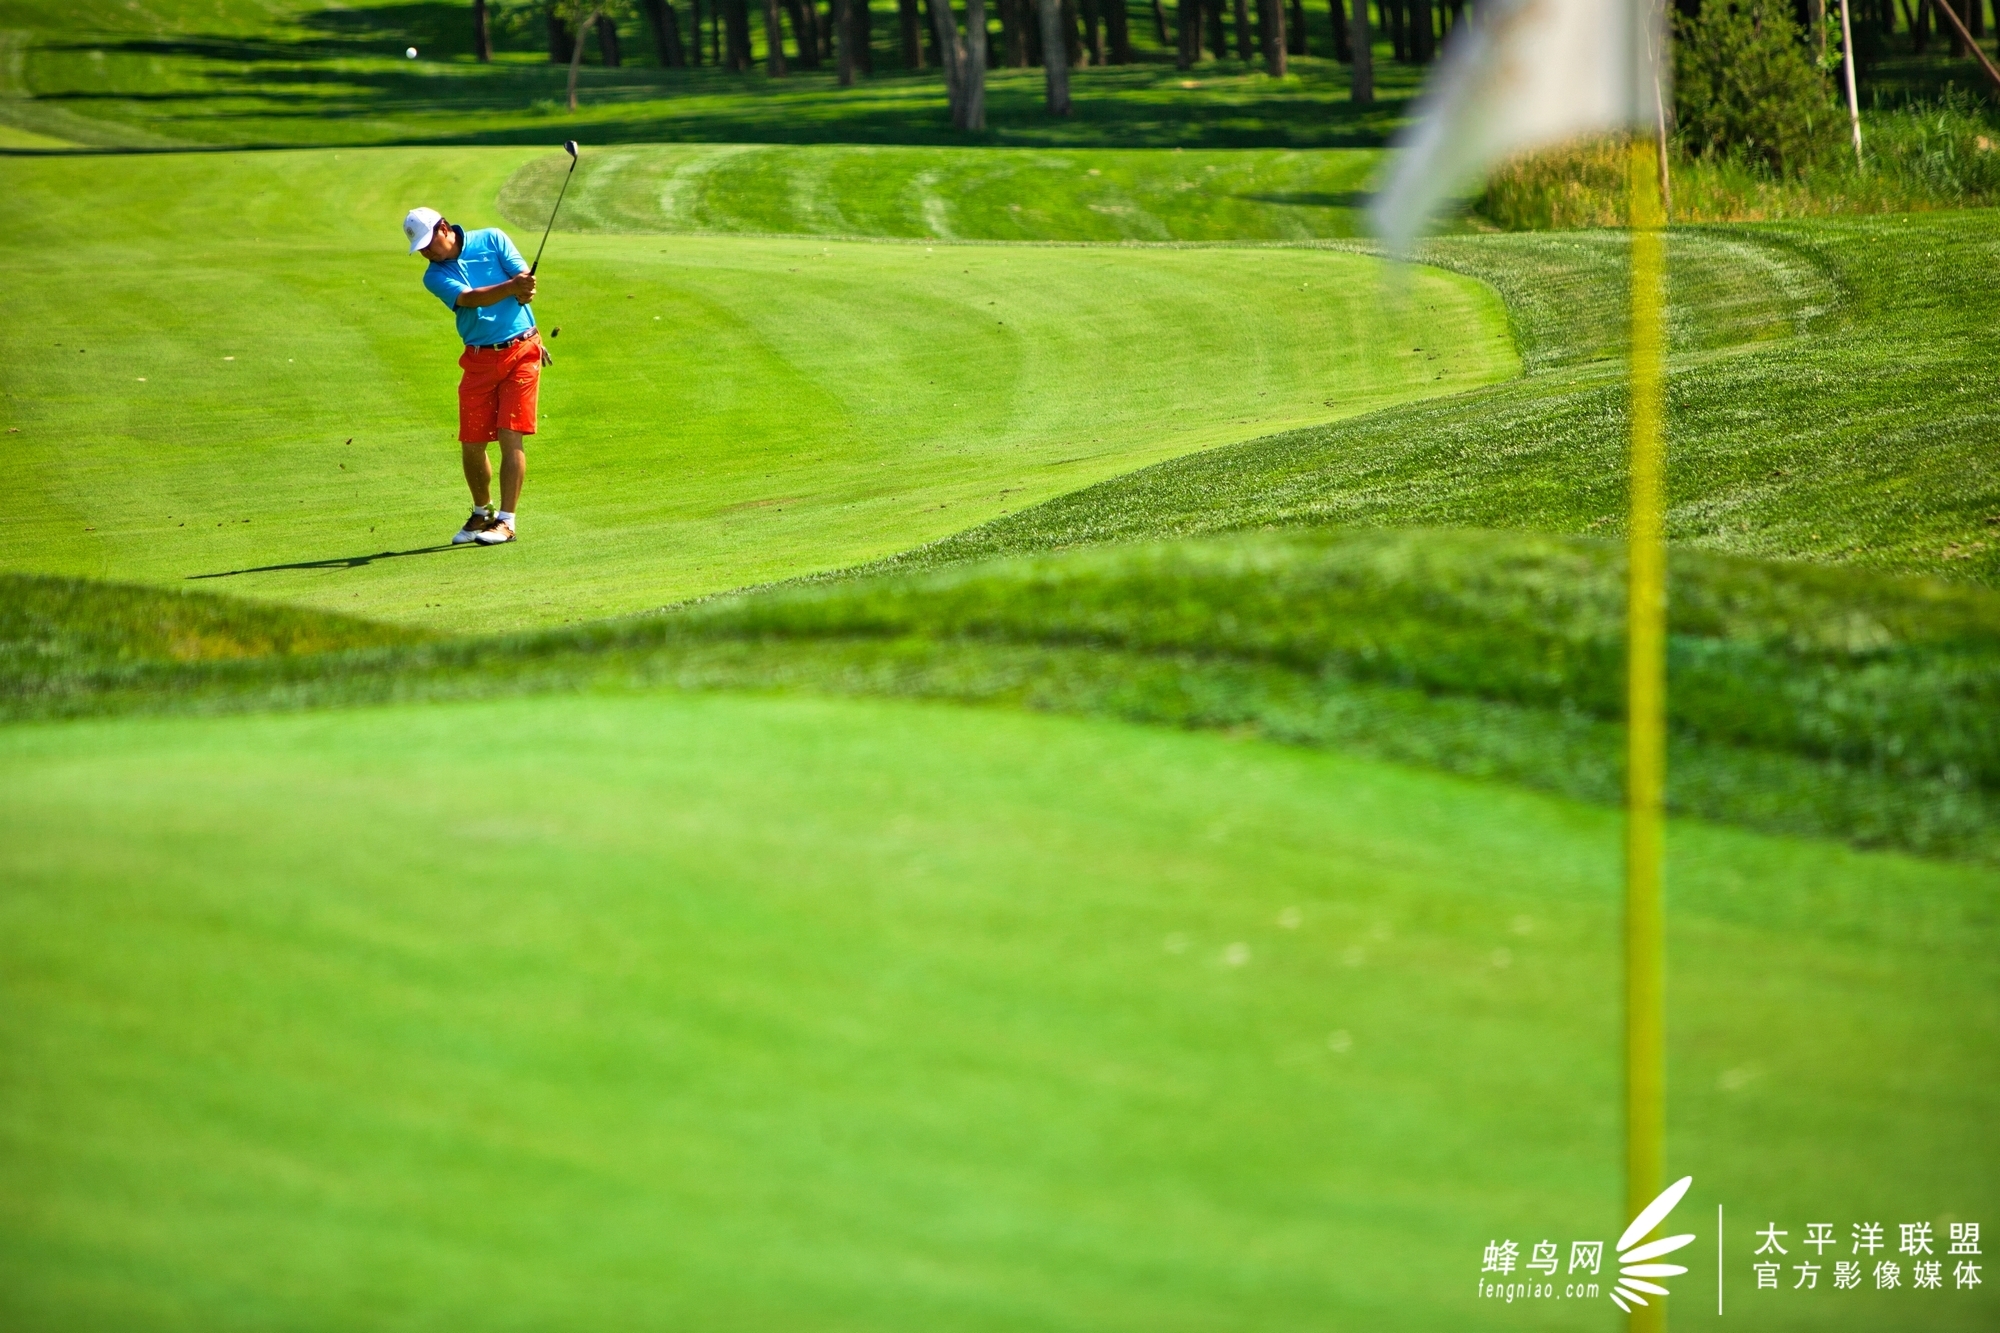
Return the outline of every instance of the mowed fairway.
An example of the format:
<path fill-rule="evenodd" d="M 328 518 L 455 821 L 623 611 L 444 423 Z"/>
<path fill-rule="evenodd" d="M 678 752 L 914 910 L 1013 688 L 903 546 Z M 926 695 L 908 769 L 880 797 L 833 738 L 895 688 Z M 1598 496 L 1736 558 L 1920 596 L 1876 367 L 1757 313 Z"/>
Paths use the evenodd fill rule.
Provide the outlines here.
<path fill-rule="evenodd" d="M 1498 295 L 1469 278 L 1422 269 L 1386 300 L 1377 263 L 1351 254 L 1269 249 L 1117 250 L 561 235 L 551 245 L 538 314 L 556 338 L 518 546 L 504 552 L 438 551 L 467 508 L 455 441 L 456 344 L 448 313 L 419 287 L 421 262 L 404 256 L 396 227 L 406 207 L 427 200 L 469 223 L 496 223 L 499 186 L 533 153 L 499 150 L 390 150 L 7 162 L 1 210 L 22 256 L 10 306 L 23 373 L 7 404 L 17 501 L 0 520 L 0 565 L 14 569 L 181 584 L 446 627 L 481 628 L 592 618 L 884 556 L 1119 472 L 1191 450 L 1504 379 L 1518 369 Z"/>
<path fill-rule="evenodd" d="M 593 153 L 581 164 L 559 226 L 580 231 L 792 234 L 1085 242 L 1253 240 L 1295 240 L 1361 235 L 1364 192 L 1383 162 L 1379 150 L 1139 150 L 957 149 L 893 146 L 698 144 L 694 145 L 623 145 Z M 507 183 L 501 207 L 520 222 L 545 220 L 537 205 L 551 196 L 569 159 L 555 155 L 532 163 Z"/>
<path fill-rule="evenodd" d="M 1617 816 L 1545 797 L 1252 742 L 996 711 L 730 696 L 625 695 L 263 717 L 17 726 L 0 740 L 0 1318 L 17 1328 L 1242 1329 L 1612 1327 L 1608 1300 L 1512 1307 L 1470 1298 L 1491 1235 L 1615 1235 L 1618 1191 Z M 1995 1215 L 1995 943 L 1987 873 L 1685 825 L 1672 834 L 1674 1168 L 1696 1175 L 1695 1216 Z M 1730 1313 L 1761 1328 L 1905 1328 L 1911 1293 L 1763 1302 L 1739 1291 Z M 1925 1329 L 1990 1328 L 1989 1295 L 1946 1292 L 1922 1307 Z M 525 782 L 505 790 L 464 780 L 467 737 L 491 737 Z M 1713 1251 L 1695 1253 L 1676 1326 L 1706 1324 Z"/>

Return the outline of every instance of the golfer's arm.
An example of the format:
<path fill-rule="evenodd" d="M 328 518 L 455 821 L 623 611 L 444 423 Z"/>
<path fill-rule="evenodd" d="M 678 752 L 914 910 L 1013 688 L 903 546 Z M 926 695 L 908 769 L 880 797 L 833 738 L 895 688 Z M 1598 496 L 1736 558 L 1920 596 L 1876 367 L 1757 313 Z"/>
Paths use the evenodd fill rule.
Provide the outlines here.
<path fill-rule="evenodd" d="M 503 300 L 516 295 L 513 279 L 506 282 L 485 287 L 469 289 L 459 294 L 455 303 L 458 308 L 478 308 L 492 306 Z"/>

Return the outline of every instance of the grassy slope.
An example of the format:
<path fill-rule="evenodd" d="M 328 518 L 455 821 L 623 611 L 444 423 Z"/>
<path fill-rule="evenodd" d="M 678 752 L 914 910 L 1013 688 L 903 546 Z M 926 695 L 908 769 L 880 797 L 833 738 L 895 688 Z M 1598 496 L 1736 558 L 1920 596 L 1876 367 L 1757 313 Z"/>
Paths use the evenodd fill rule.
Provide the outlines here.
<path fill-rule="evenodd" d="M 1519 1311 L 1470 1301 L 1479 1248 L 1495 1234 L 1606 1237 L 1617 1227 L 1616 1050 L 1615 972 L 1617 819 L 1527 794 L 1220 738 L 906 705 L 673 697 L 555 699 L 268 718 L 15 727 L 0 735 L 0 1105 L 0 1309 L 10 1327 L 76 1329 L 402 1326 L 939 1328 L 1519 1327 Z M 1997 980 L 1988 882 L 1971 872 L 1685 826 L 1674 830 L 1674 1159 L 1699 1182 L 1691 1215 L 1991 1217 Z M 1885 1328 L 1905 1305 L 1828 1294 L 1730 1310 L 1762 1328 Z M 452 778 L 471 736 L 494 736 L 535 780 L 498 808 Z M 1989 1326 L 1993 1288 L 1927 1304 L 1926 1328 Z M 1538 1327 L 1606 1327 L 1603 1301 L 1544 1309 Z M 1705 1247 L 1686 1283 L 1697 1294 L 1713 1279 Z M 1676 1306 L 1676 1325 L 1705 1320 L 1700 1295 Z"/>
<path fill-rule="evenodd" d="M 1518 782 L 1610 805 L 1622 792 L 1623 553 L 1612 543 L 1499 533 L 1343 530 L 1098 548 L 873 579 L 836 579 L 703 604 L 677 613 L 532 634 L 375 647 L 352 633 L 247 662 L 233 649 L 242 603 L 192 594 L 0 577 L 0 600 L 21 608 L 0 634 L 23 642 L 0 658 L 0 718 L 161 710 L 219 712 L 677 684 L 688 688 L 769 687 L 971 700 L 1193 727 L 1224 728 Z M 1670 809 L 1760 829 L 2000 862 L 2000 598 L 1980 590 L 1684 552 L 1673 562 Z M 156 622 L 174 622 L 193 645 L 223 644 L 203 662 L 136 643 L 119 657 L 58 652 L 85 631 L 107 641 L 130 621 L 136 641 Z"/>
<path fill-rule="evenodd" d="M 408 204 L 428 198 L 476 223 L 520 155 L 511 152 L 355 152 L 7 163 L 5 216 L 29 256 L 11 297 L 17 326 L 39 344 L 6 404 L 22 504 L 0 520 L 0 567 L 161 582 L 222 573 L 232 591 L 444 627 L 495 627 L 606 615 L 883 556 L 1045 497 L 1173 454 L 1510 376 L 1516 364 L 1495 294 L 1459 276 L 1427 271 L 1412 307 L 1376 314 L 1372 261 L 1334 252 L 946 248 L 563 236 L 550 252 L 541 317 L 564 328 L 545 390 L 521 546 L 504 554 L 505 576 L 479 552 L 419 552 L 448 538 L 464 508 L 454 444 L 452 331 L 390 230 Z M 91 273 L 92 300 L 76 302 L 77 272 Z"/>
<path fill-rule="evenodd" d="M 1988 385 L 2000 338 L 1987 310 L 1985 273 L 2000 254 L 2000 216 L 1985 212 L 1703 230 L 1681 236 L 1677 284 L 1706 284 L 1726 327 L 1781 331 L 1704 274 L 1703 251 L 1720 247 L 1794 296 L 1793 326 L 1805 335 L 1722 357 L 1706 354 L 1699 320 L 1684 327 L 1669 376 L 1669 537 L 1724 552 L 1992 583 L 2000 572 L 2000 465 L 1989 445 L 1997 425 Z M 1548 238 L 1578 256 L 1577 282 L 1556 284 L 1530 303 L 1514 300 L 1530 377 L 1453 399 L 1209 452 L 1114 480 L 962 535 L 911 558 L 929 564 L 1097 541 L 1219 531 L 1281 522 L 1461 525 L 1609 534 L 1622 530 L 1623 381 L 1614 359 L 1616 292 L 1586 260 L 1615 266 L 1623 238 L 1589 234 Z M 1441 240 L 1428 257 L 1489 278 L 1509 294 L 1541 287 L 1549 266 L 1534 237 Z"/>

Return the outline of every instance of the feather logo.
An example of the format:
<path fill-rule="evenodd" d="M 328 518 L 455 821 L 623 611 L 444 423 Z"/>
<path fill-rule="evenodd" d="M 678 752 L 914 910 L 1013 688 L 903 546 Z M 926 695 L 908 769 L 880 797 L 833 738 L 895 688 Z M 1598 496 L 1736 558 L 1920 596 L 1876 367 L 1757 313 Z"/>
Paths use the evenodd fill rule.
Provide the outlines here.
<path fill-rule="evenodd" d="M 1655 1261 L 1684 1247 L 1697 1239 L 1693 1234 L 1682 1234 L 1644 1243 L 1644 1238 L 1661 1225 L 1692 1186 L 1692 1176 L 1687 1176 L 1672 1184 L 1642 1210 L 1618 1240 L 1615 1247 L 1620 1270 L 1618 1280 L 1608 1294 L 1623 1312 L 1630 1313 L 1633 1305 L 1648 1305 L 1647 1296 L 1666 1297 L 1670 1291 L 1657 1280 L 1682 1275 L 1688 1270 L 1683 1266 Z"/>

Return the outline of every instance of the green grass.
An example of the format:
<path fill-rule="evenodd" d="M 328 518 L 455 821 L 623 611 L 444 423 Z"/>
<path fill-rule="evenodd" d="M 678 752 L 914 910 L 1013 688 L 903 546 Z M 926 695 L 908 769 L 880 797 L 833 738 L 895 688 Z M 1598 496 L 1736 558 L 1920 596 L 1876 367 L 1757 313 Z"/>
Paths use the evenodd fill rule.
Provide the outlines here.
<path fill-rule="evenodd" d="M 1066 150 L 764 145 L 619 146 L 581 158 L 559 225 L 562 230 L 625 233 L 734 233 L 1063 242 L 1300 240 L 1360 235 L 1365 191 L 1383 158 L 1376 150 Z M 510 180 L 499 196 L 502 210 L 522 225 L 542 225 L 569 158 L 558 156 L 531 161 Z"/>
<path fill-rule="evenodd" d="M 1609 543 L 1498 533 L 1337 531 L 1086 549 L 916 575 L 831 580 L 697 605 L 682 612 L 533 634 L 384 645 L 343 624 L 247 661 L 235 646 L 247 611 L 231 599 L 46 580 L 0 581 L 0 593 L 18 609 L 0 628 L 0 717 L 166 710 L 213 712 L 652 686 L 747 687 L 952 699 L 1203 728 L 1221 728 L 1513 781 L 1612 806 L 1622 799 L 1623 552 Z M 1671 809 L 1748 827 L 2000 863 L 2000 598 L 1984 591 L 1683 552 L 1674 562 L 1669 663 Z M 118 656 L 58 653 L 85 632 L 108 641 L 128 623 L 133 646 Z M 164 622 L 184 627 L 174 639 L 148 647 L 146 631 Z"/>
<path fill-rule="evenodd" d="M 1990 584 L 2000 572 L 2000 470 L 1990 445 L 1997 419 L 1986 388 L 1997 341 L 1986 307 L 1984 272 L 2000 245 L 2000 217 L 1974 212 L 1675 232 L 1671 290 L 1700 297 L 1679 319 L 1668 379 L 1668 535 L 1674 542 L 1720 552 Z M 1616 321 L 1621 233 L 1441 239 L 1425 256 L 1535 297 L 1511 300 L 1530 375 L 1501 386 L 1182 458 L 1064 496 L 910 555 L 902 564 L 926 565 L 1083 543 L 1208 533 L 1280 523 L 1467 526 L 1610 535 L 1623 531 L 1624 387 Z M 1743 298 L 1757 290 L 1710 257 L 1721 254 L 1790 298 L 1790 305 Z"/>
<path fill-rule="evenodd" d="M 493 194 L 525 155 L 517 151 L 350 150 L 318 153 L 5 162 L 5 218 L 24 260 L 11 305 L 34 354 L 6 401 L 19 504 L 0 518 L 0 568 L 176 584 L 203 577 L 217 590 L 447 628 L 494 628 L 604 616 L 878 558 L 1073 488 L 1172 455 L 1509 377 L 1518 364 L 1493 290 L 1437 269 L 1418 274 L 1405 305 L 1378 311 L 1380 265 L 1347 252 L 940 247 L 565 235 L 551 243 L 539 316 L 562 331 L 546 381 L 519 546 L 502 553 L 438 550 L 464 516 L 455 434 L 456 347 L 449 322 L 396 241 L 403 209 L 425 199 L 470 222 L 493 222 Z M 90 300 L 77 301 L 76 273 L 90 273 Z"/>
<path fill-rule="evenodd" d="M 1616 817 L 1555 800 L 1248 741 L 958 709 L 668 694 L 215 719 L 15 726 L 0 734 L 0 1094 L 0 1308 L 13 1328 L 169 1328 L 413 1326 L 938 1328 L 1517 1327 L 1519 1312 L 1470 1302 L 1479 1249 L 1493 1234 L 1607 1236 L 1617 1228 Z M 1994 1083 L 1978 1077 L 1998 1036 L 1990 875 L 1682 824 L 1673 830 L 1673 1162 L 1697 1176 L 1694 1220 L 1725 1200 L 1735 1221 L 1868 1211 L 1894 1219 L 1992 1216 Z M 1888 1298 L 1754 1303 L 1745 1291 L 1730 1314 L 1768 1328 L 1872 1328 L 1902 1316 Z M 469 738 L 491 737 L 530 782 L 506 796 L 463 780 Z M 1926 1328 L 1987 1327 L 1992 1290 L 1937 1299 Z M 1541 1311 L 1540 1327 L 1607 1328 L 1603 1301 Z M 1701 1250 L 1675 1322 L 1700 1324 L 1712 1260 Z M 1732 1278 L 1750 1262 L 1748 1225 L 1732 1232 Z"/>
<path fill-rule="evenodd" d="M 365 619 L 238 600 L 81 580 L 0 576 L 0 678 L 9 697 L 21 698 L 107 673 L 115 675 L 164 663 L 273 658 L 411 642 L 419 635 Z"/>
<path fill-rule="evenodd" d="M 517 50 L 486 70 L 466 58 L 462 7 L 24 3 L 0 36 L 2 144 L 328 144 L 324 151 L 2 160 L 17 371 L 4 402 L 14 502 L 0 508 L 0 1315 L 6 1327 L 1338 1328 L 1609 1327 L 1608 1303 L 1492 1308 L 1467 1299 L 1491 1238 L 1610 1238 L 1619 1217 L 1617 721 L 1623 239 L 1608 234 L 1450 237 L 1399 287 L 1355 244 L 1098 248 L 977 241 L 1338 239 L 1412 80 L 1360 118 L 1324 63 L 1281 85 L 1233 66 L 1084 71 L 1073 122 L 1041 117 L 1037 73 L 995 78 L 992 131 L 972 150 L 944 130 L 936 76 L 864 81 L 590 69 L 580 117 L 554 112 L 557 72 Z M 1907 222 L 1690 230 L 1673 239 L 1673 787 L 1669 847 L 1671 1150 L 1705 1241 L 1675 1303 L 1675 1326 L 1708 1322 L 1708 1214 L 1730 1206 L 1730 1318 L 1774 1328 L 1990 1328 L 2000 1296 L 1750 1293 L 1751 1229 L 1767 1219 L 1993 1217 L 1998 609 L 1988 273 L 2000 231 L 1971 212 Z M 518 547 L 431 551 L 458 522 L 450 332 L 389 228 L 416 201 L 530 235 L 552 182 L 548 142 L 733 141 L 592 151 L 547 267 L 543 320 L 561 325 Z M 776 580 L 784 586 L 653 615 L 597 619 Z M 356 150 L 357 142 L 542 145 Z"/>

